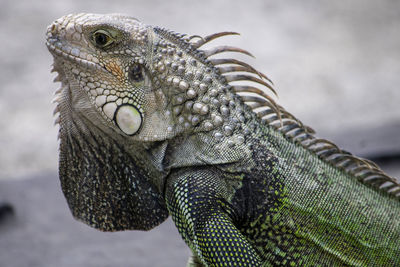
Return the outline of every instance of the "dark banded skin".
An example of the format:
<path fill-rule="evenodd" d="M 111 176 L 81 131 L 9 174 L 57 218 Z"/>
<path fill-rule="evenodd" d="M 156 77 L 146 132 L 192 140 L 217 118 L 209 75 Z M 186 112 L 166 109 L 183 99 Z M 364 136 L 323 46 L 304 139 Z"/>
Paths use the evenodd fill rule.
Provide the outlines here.
<path fill-rule="evenodd" d="M 57 19 L 47 30 L 47 45 L 54 58 L 54 68 L 62 85 L 56 94 L 58 121 L 60 128 L 60 177 L 62 188 L 73 216 L 93 227 L 104 231 L 133 230 L 148 230 L 154 228 L 171 215 L 181 235 L 194 254 L 188 261 L 188 266 L 400 266 L 400 185 L 372 162 L 353 156 L 326 140 L 314 138 L 313 131 L 276 103 L 266 91 L 275 92 L 268 78 L 243 61 L 232 58 L 213 57 L 223 52 L 250 53 L 239 48 L 224 45 L 206 50 L 201 47 L 214 39 L 237 33 L 223 32 L 203 37 L 182 35 L 157 27 L 148 26 L 131 17 L 122 15 L 74 14 Z"/>

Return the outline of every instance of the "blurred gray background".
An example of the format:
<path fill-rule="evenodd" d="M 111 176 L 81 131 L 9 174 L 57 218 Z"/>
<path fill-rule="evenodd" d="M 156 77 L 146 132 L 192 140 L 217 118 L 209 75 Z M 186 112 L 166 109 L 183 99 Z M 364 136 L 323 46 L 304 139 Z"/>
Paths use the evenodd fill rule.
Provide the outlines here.
<path fill-rule="evenodd" d="M 48 24 L 62 15 L 81 12 L 110 13 L 127 13 L 148 24 L 163 26 L 183 33 L 204 35 L 219 31 L 232 30 L 243 34 L 238 37 L 228 37 L 220 41 L 241 47 L 253 53 L 257 58 L 247 60 L 273 80 L 279 95 L 278 102 L 308 125 L 316 130 L 318 136 L 332 140 L 345 149 L 361 156 L 376 159 L 389 174 L 400 178 L 400 2 L 396 0 L 360 0 L 338 1 L 317 0 L 257 1 L 163 1 L 159 0 L 99 1 L 22 1 L 0 0 L 0 7 L 0 192 L 0 202 L 12 204 L 13 211 L 6 207 L 0 215 L 0 266 L 184 266 L 189 253 L 170 220 L 150 232 L 101 233 L 73 220 L 61 193 L 57 176 L 57 129 L 53 124 L 51 99 L 59 84 L 51 83 L 55 75 L 49 72 L 52 59 L 44 44 L 45 31 Z"/>

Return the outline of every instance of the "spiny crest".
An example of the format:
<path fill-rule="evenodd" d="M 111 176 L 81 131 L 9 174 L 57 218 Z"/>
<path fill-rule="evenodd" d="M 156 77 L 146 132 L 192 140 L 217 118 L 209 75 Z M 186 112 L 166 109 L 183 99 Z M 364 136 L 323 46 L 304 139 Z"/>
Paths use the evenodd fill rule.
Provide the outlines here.
<path fill-rule="evenodd" d="M 385 174 L 376 164 L 371 161 L 357 157 L 339 148 L 334 144 L 328 140 L 316 138 L 315 133 L 310 127 L 306 126 L 299 120 L 274 101 L 264 90 L 267 89 L 276 95 L 272 81 L 265 75 L 257 70 L 247 63 L 237 59 L 231 58 L 210 58 L 215 55 L 226 52 L 235 52 L 251 56 L 253 55 L 247 51 L 240 48 L 229 46 L 219 46 L 203 51 L 202 46 L 218 38 L 229 35 L 239 35 L 235 32 L 219 32 L 203 37 L 197 35 L 189 36 L 170 33 L 176 38 L 184 41 L 187 51 L 192 53 L 203 60 L 207 64 L 211 64 L 225 79 L 236 94 L 240 96 L 241 100 L 254 111 L 263 122 L 273 127 L 280 132 L 287 138 L 294 141 L 317 155 L 324 160 L 352 175 L 365 184 L 369 185 L 396 197 L 400 199 L 400 184 L 396 179 Z M 235 84 L 231 83 L 238 81 L 255 83 L 257 86 Z"/>

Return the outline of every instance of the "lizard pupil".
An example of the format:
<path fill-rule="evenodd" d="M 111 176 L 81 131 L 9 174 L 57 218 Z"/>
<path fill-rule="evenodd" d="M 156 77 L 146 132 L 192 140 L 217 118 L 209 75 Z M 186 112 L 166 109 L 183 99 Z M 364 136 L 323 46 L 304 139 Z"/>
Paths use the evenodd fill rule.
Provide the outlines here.
<path fill-rule="evenodd" d="M 106 45 L 108 41 L 108 36 L 102 33 L 96 33 L 95 37 L 95 41 L 97 45 L 102 46 Z"/>
<path fill-rule="evenodd" d="M 142 67 L 140 65 L 136 64 L 131 68 L 129 75 L 130 79 L 136 82 L 139 82 L 143 80 L 144 79 L 143 74 Z"/>

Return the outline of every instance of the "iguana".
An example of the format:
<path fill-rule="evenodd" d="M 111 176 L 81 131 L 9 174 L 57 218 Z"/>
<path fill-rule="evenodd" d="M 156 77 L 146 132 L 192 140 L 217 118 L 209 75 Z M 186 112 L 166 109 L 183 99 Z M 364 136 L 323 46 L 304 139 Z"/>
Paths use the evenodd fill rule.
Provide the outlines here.
<path fill-rule="evenodd" d="M 352 155 L 326 140 L 316 138 L 312 130 L 275 102 L 267 90 L 275 92 L 267 77 L 242 60 L 213 56 L 224 52 L 251 53 L 239 48 L 224 45 L 206 49 L 202 46 L 219 37 L 238 34 L 234 32 L 220 32 L 204 37 L 181 34 L 158 27 L 148 26 L 129 16 L 121 15 L 75 14 L 62 17 L 47 28 L 47 46 L 54 58 L 54 68 L 62 85 L 56 94 L 60 144 L 59 173 L 63 192 L 74 217 L 95 228 L 105 231 L 132 230 L 149 230 L 160 224 L 170 215 L 183 239 L 193 252 L 188 266 L 344 266 L 400 266 L 400 183 L 387 175 L 373 162 Z"/>

